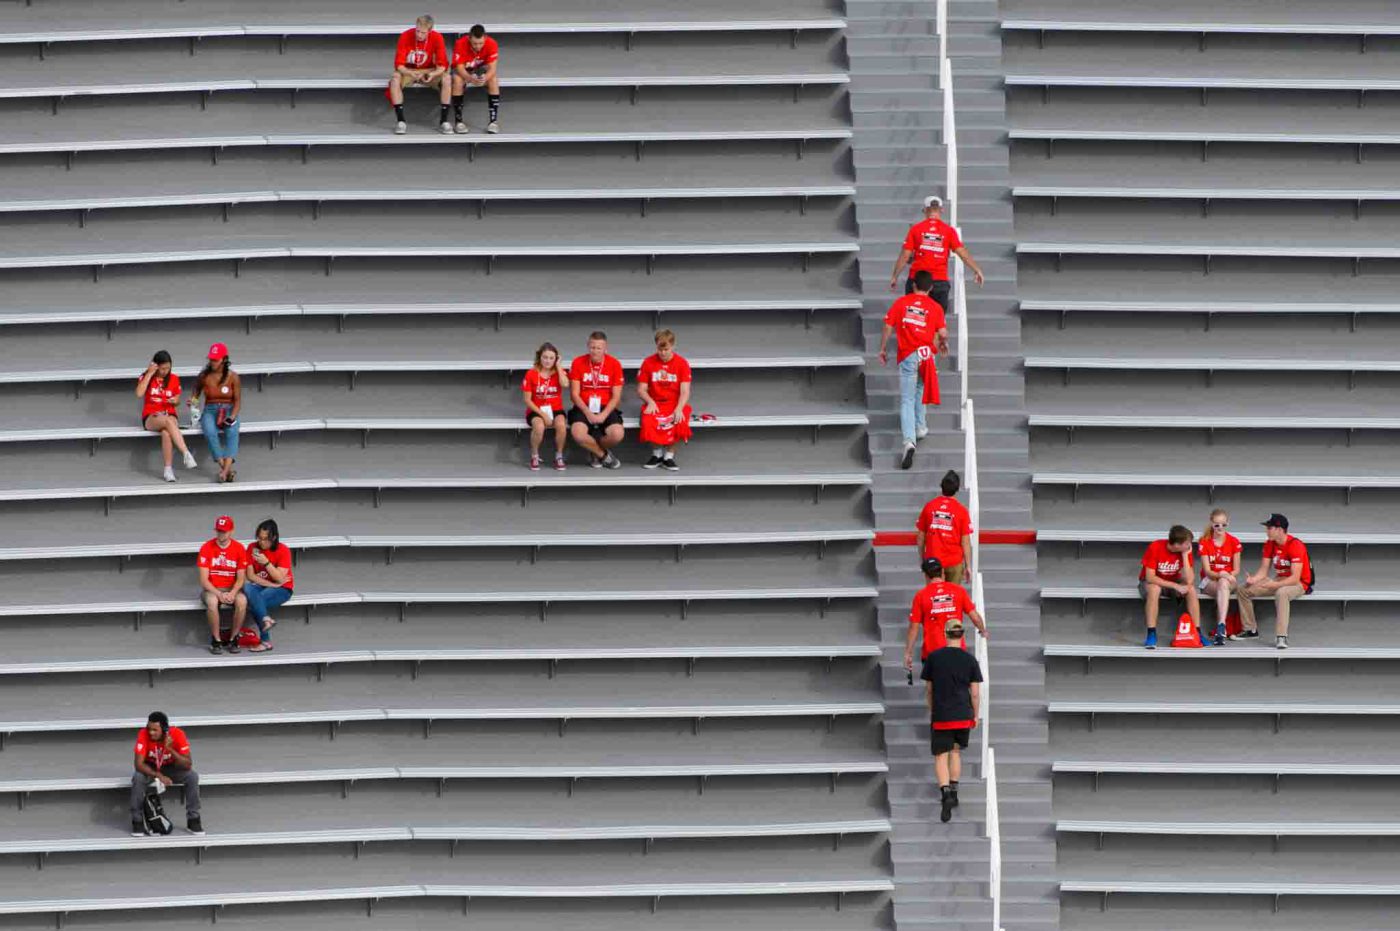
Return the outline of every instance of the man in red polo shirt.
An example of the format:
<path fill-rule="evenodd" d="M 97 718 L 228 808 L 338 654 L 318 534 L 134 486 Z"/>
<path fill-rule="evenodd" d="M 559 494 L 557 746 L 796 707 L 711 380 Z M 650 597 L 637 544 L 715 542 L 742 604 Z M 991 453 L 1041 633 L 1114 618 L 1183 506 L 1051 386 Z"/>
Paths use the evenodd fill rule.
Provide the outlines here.
<path fill-rule="evenodd" d="M 201 594 L 211 635 L 209 648 L 211 653 L 218 654 L 226 650 L 231 654 L 240 652 L 237 639 L 247 609 L 247 602 L 242 590 L 249 564 L 248 556 L 244 546 L 233 538 L 234 523 L 231 517 L 224 515 L 215 520 L 215 537 L 201 545 L 197 561 Z M 234 613 L 230 639 L 224 640 L 221 630 L 220 611 L 221 607 L 231 607 Z"/>
<path fill-rule="evenodd" d="M 942 220 L 943 200 L 936 195 L 924 199 L 924 219 L 910 227 L 891 273 L 890 290 L 897 290 L 899 277 L 906 265 L 910 265 L 910 275 L 905 284 L 906 294 L 913 290 L 913 274 L 921 270 L 928 270 L 934 279 L 932 295 L 945 310 L 950 309 L 948 304 L 950 289 L 948 266 L 950 254 L 957 255 L 971 270 L 978 285 L 983 284 L 985 276 L 962 242 L 957 231 Z"/>
<path fill-rule="evenodd" d="M 488 109 L 488 123 L 484 131 L 493 134 L 499 131 L 500 86 L 497 74 L 499 58 L 499 46 L 495 39 L 487 35 L 483 25 L 477 24 L 472 26 L 468 34 L 459 38 L 455 44 L 452 59 L 452 100 L 455 118 L 455 132 L 461 134 L 470 132 L 463 119 L 463 107 L 465 91 L 468 87 L 484 87 L 487 93 Z"/>
<path fill-rule="evenodd" d="M 946 581 L 942 564 L 936 559 L 924 559 L 922 568 L 927 584 L 914 596 L 909 619 L 909 628 L 904 659 L 905 669 L 913 671 L 916 647 L 922 629 L 922 645 L 917 656 L 922 662 L 930 653 L 948 645 L 944 630 L 954 621 L 960 622 L 964 616 L 969 617 L 979 632 L 986 638 L 987 629 L 983 619 L 967 592 L 962 586 Z M 960 641 L 953 645 L 965 647 L 965 642 Z"/>
<path fill-rule="evenodd" d="M 574 359 L 569 371 L 569 385 L 573 406 L 569 412 L 568 419 L 573 440 L 590 454 L 590 467 L 620 469 L 622 464 L 610 450 L 624 439 L 623 419 L 619 409 L 624 380 L 623 370 L 619 361 L 607 353 L 607 336 L 601 331 L 594 331 L 588 338 L 587 353 Z"/>
<path fill-rule="evenodd" d="M 447 72 L 449 64 L 445 41 L 440 33 L 435 30 L 433 17 L 424 14 L 416 20 L 415 27 L 404 31 L 398 39 L 393 70 L 386 93 L 395 113 L 396 121 L 394 133 L 402 136 L 408 130 L 403 106 L 405 88 L 438 88 L 440 97 L 439 130 L 446 135 L 454 131 L 448 120 L 448 112 L 452 99 L 452 84 Z"/>
<path fill-rule="evenodd" d="M 1143 599 L 1147 632 L 1144 644 L 1145 648 L 1151 650 L 1157 647 L 1157 625 L 1161 598 L 1170 598 L 1175 603 L 1184 605 L 1196 627 L 1203 646 L 1211 646 L 1211 641 L 1200 628 L 1199 602 L 1194 582 L 1192 532 L 1185 526 L 1175 525 L 1170 528 L 1167 538 L 1154 541 L 1147 548 L 1141 560 L 1138 590 Z"/>
<path fill-rule="evenodd" d="M 921 270 L 913 274 L 913 292 L 894 301 L 884 319 L 879 355 L 882 366 L 888 363 L 887 345 L 892 334 L 896 336 L 900 394 L 900 424 L 904 444 L 901 465 L 905 470 L 912 466 L 916 445 L 927 433 L 926 404 L 939 404 L 935 355 L 948 352 L 946 321 L 942 306 L 929 295 L 934 283 L 929 272 Z"/>
<path fill-rule="evenodd" d="M 1237 590 L 1242 626 L 1248 629 L 1256 629 L 1253 598 L 1274 597 L 1276 605 L 1276 648 L 1288 649 L 1288 629 L 1290 618 L 1291 601 L 1313 591 L 1315 577 L 1306 545 L 1288 533 L 1289 521 L 1283 514 L 1273 513 L 1263 524 L 1266 528 L 1267 537 L 1260 565 L 1256 572 L 1248 576 Z M 1268 576 L 1272 565 L 1273 577 Z"/>

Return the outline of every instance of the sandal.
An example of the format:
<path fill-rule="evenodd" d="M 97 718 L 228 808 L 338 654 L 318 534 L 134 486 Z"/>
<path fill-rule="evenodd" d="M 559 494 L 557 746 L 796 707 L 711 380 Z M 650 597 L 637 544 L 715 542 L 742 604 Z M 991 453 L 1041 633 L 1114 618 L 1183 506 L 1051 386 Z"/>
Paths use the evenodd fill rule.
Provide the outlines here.
<path fill-rule="evenodd" d="M 264 630 L 270 630 L 277 625 L 277 621 L 270 616 L 266 616 L 263 621 Z"/>
<path fill-rule="evenodd" d="M 268 642 L 262 642 L 248 648 L 249 652 L 259 653 L 272 651 L 274 648 L 273 644 Z"/>

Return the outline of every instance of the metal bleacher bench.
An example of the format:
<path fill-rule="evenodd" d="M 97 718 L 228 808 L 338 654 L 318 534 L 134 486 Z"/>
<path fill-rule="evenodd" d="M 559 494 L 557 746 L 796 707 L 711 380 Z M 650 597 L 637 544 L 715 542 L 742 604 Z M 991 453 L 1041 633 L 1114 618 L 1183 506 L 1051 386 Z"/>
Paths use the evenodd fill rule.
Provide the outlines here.
<path fill-rule="evenodd" d="M 1370 359 L 1343 356 L 1331 358 L 1244 358 L 1236 356 L 1134 357 L 1125 355 L 1103 356 L 1027 356 L 1023 364 L 1030 369 L 1237 372 L 1273 372 L 1284 370 L 1304 372 L 1400 372 L 1400 360 Z"/>
<path fill-rule="evenodd" d="M 1225 660 L 1256 659 L 1280 662 L 1288 660 L 1340 660 L 1349 661 L 1382 660 L 1391 661 L 1400 660 L 1400 648 L 1380 647 L 1298 647 L 1283 651 L 1271 648 L 1232 645 L 1227 650 L 1180 650 L 1166 649 L 1149 651 L 1137 646 L 1081 645 L 1073 644 L 1048 644 L 1043 647 L 1043 656 L 1081 658 L 1088 660 L 1097 658 L 1166 660 L 1179 659 L 1220 659 Z"/>
<path fill-rule="evenodd" d="M 806 895 L 829 893 L 840 895 L 862 892 L 891 892 L 894 887 L 892 879 L 863 877 L 847 880 L 724 882 L 668 882 L 619 884 L 566 885 L 551 883 L 535 886 L 495 884 L 469 885 L 400 885 L 273 891 L 232 891 L 202 894 L 30 900 L 0 898 L 0 914 L 43 914 L 92 911 L 122 911 L 188 907 L 328 901 L 398 899 L 435 897 L 467 900 L 481 898 L 534 899 L 637 898 L 656 901 L 664 898 L 693 896 Z"/>
<path fill-rule="evenodd" d="M 424 766 L 391 767 L 387 766 L 304 770 L 201 771 L 201 786 L 261 785 L 271 783 L 339 782 L 350 783 L 361 781 L 415 779 L 440 780 L 562 779 L 707 778 L 762 775 L 851 775 L 887 773 L 888 767 L 883 759 L 864 760 L 745 763 L 660 764 L 636 763 L 602 765 L 567 764 Z M 17 794 L 124 789 L 130 785 L 130 773 L 107 776 L 71 778 L 0 779 L 0 792 Z"/>
<path fill-rule="evenodd" d="M 405 26 L 396 22 L 306 23 L 273 21 L 239 24 L 231 23 L 45 30 L 41 32 L 0 32 L 0 44 L 20 44 L 135 40 L 169 38 L 205 38 L 251 36 L 289 37 L 299 35 L 336 36 L 397 36 Z M 723 19 L 595 21 L 553 21 L 492 23 L 491 35 L 660 33 L 722 31 L 726 32 L 834 30 L 844 28 L 846 20 L 836 17 L 764 19 L 742 19 L 727 16 Z M 444 34 L 465 33 L 474 23 L 443 21 L 434 26 Z"/>
<path fill-rule="evenodd" d="M 1062 881 L 1059 885 L 1062 892 L 1085 892 L 1105 894 L 1124 893 L 1149 895 L 1166 894 L 1209 895 L 1250 895 L 1279 897 L 1288 896 L 1400 896 L 1400 884 L 1366 883 L 1318 883 L 1300 882 L 1291 876 L 1271 882 L 1230 881 L 1216 882 L 1197 880 L 1160 882 L 1137 880 L 1078 880 Z"/>
<path fill-rule="evenodd" d="M 1159 416 L 1031 412 L 1028 417 L 1029 426 L 1132 428 L 1163 428 L 1208 430 L 1223 429 L 1259 429 L 1269 426 L 1265 415 L 1232 416 L 1213 413 L 1208 417 L 1200 414 Z M 1400 430 L 1400 417 L 1371 417 L 1339 414 L 1335 416 L 1290 416 L 1289 427 L 1295 429 L 1370 430 Z"/>
<path fill-rule="evenodd" d="M 1076 820 L 1061 820 L 1056 822 L 1056 830 L 1063 833 L 1163 835 L 1268 836 L 1276 837 L 1289 836 L 1333 837 L 1340 836 L 1373 837 L 1400 836 L 1400 823 L 1366 821 L 1344 822 L 1182 822 L 1178 821 L 1138 822 Z"/>
<path fill-rule="evenodd" d="M 238 371 L 246 375 L 312 374 L 432 373 L 437 372 L 469 373 L 492 372 L 512 373 L 527 370 L 532 363 L 528 358 L 510 359 L 459 359 L 396 361 L 377 359 L 324 361 L 307 360 L 268 362 L 253 359 L 239 364 Z M 858 367 L 865 365 L 865 358 L 860 353 L 831 353 L 822 355 L 778 355 L 687 358 L 692 368 L 724 370 L 801 368 Z M 53 370 L 9 371 L 0 370 L 0 384 L 118 381 L 133 380 L 132 366 L 125 367 Z M 625 368 L 639 368 L 642 358 L 622 356 L 618 359 Z M 200 369 L 195 365 L 175 370 L 182 378 L 194 378 Z"/>
<path fill-rule="evenodd" d="M 1152 487 L 1156 486 L 1179 487 L 1215 486 L 1236 488 L 1257 487 L 1285 487 L 1297 484 L 1296 476 L 1244 475 L 1240 473 L 1200 473 L 1194 474 L 1179 472 L 1166 473 L 1088 472 L 1035 472 L 1032 477 L 1033 484 L 1082 486 L 1099 485 Z M 1361 488 L 1400 488 L 1400 475 L 1328 475 L 1314 472 L 1309 475 L 1308 484 L 1313 487 L 1356 489 Z"/>
<path fill-rule="evenodd" d="M 1324 242 L 1313 246 L 1296 246 L 1279 243 L 1254 245 L 1222 242 L 1211 243 L 1202 241 L 1186 243 L 1144 241 L 1138 242 L 1085 242 L 1081 241 L 1059 242 L 1018 242 L 1016 248 L 1018 254 L 1086 255 L 1144 255 L 1315 258 L 1400 258 L 1400 245 L 1338 245 Z"/>
<path fill-rule="evenodd" d="M 1038 127 L 1013 127 L 1008 130 L 1009 139 L 1060 140 L 1187 142 L 1192 143 L 1232 142 L 1247 143 L 1373 145 L 1400 145 L 1400 133 L 1314 130 L 1278 131 L 1232 130 L 1202 128 L 1184 129 L 1073 128 L 1067 126 L 1058 128 Z"/>
<path fill-rule="evenodd" d="M 1266 187 L 1262 186 L 1216 187 L 1189 186 L 1185 184 L 1173 186 L 1092 186 L 1069 184 L 1042 184 L 1014 185 L 1011 191 L 1014 197 L 1084 198 L 1093 199 L 1179 199 L 1202 200 L 1303 200 L 1386 201 L 1400 200 L 1400 189 L 1322 187 Z"/>
<path fill-rule="evenodd" d="M 0 855 L 39 854 L 145 849 L 276 846 L 339 843 L 407 842 L 416 841 L 503 841 L 653 840 L 671 838 L 739 838 L 826 835 L 840 836 L 888 832 L 891 828 L 889 820 L 860 820 L 743 824 L 643 824 L 608 826 L 539 827 L 535 826 L 418 826 L 246 832 L 196 836 L 181 834 L 142 838 L 107 836 L 0 841 Z"/>
<path fill-rule="evenodd" d="M 361 649 L 299 653 L 281 652 L 267 656 L 213 657 L 206 655 L 144 657 L 137 659 L 96 658 L 72 661 L 0 661 L 0 676 L 97 672 L 196 669 L 244 665 L 325 665 L 385 662 L 520 661 L 524 660 L 571 661 L 645 659 L 772 658 L 798 658 L 873 657 L 882 655 L 879 645 L 852 643 L 848 644 L 714 647 L 583 647 L 555 648 L 399 649 L 383 650 Z"/>
<path fill-rule="evenodd" d="M 1203 300 L 1190 299 L 1145 301 L 1139 300 L 1023 299 L 1018 304 L 1023 311 L 1084 312 L 1117 312 L 1216 314 L 1343 314 L 1347 315 L 1400 313 L 1400 299 L 1388 305 L 1374 302 L 1246 300 L 1239 301 Z"/>
<path fill-rule="evenodd" d="M 524 430 L 523 419 L 515 417 L 414 418 L 372 417 L 305 418 L 294 420 L 241 420 L 241 434 L 326 430 L 387 431 L 449 431 Z M 866 414 L 833 412 L 815 414 L 724 416 L 712 421 L 697 421 L 692 425 L 695 429 L 774 427 L 864 426 L 868 421 Z M 91 441 L 148 437 L 153 435 L 139 426 L 112 426 L 108 427 L 53 428 L 0 430 L 0 442 Z M 630 430 L 640 426 L 636 417 L 624 417 L 624 425 Z M 200 432 L 193 428 L 183 428 L 184 435 L 197 436 Z"/>
<path fill-rule="evenodd" d="M 1041 599 L 1087 600 L 1127 600 L 1138 601 L 1142 597 L 1134 587 L 1122 586 L 1062 586 L 1048 585 L 1041 588 Z M 1307 600 L 1330 602 L 1387 602 L 1400 601 L 1400 589 L 1380 590 L 1355 589 L 1349 590 L 1324 587 L 1306 596 Z"/>
<path fill-rule="evenodd" d="M 1384 716 L 1400 716 L 1400 705 L 1392 704 L 1326 703 L 1314 700 L 1250 702 L 1174 701 L 1164 700 L 1156 701 L 1107 700 L 1099 701 L 1052 700 L 1047 704 L 1050 714 L 1177 714 L 1200 715 L 1253 715 Z"/>
<path fill-rule="evenodd" d="M 1001 24 L 1002 30 L 1044 32 L 1060 31 L 1091 32 L 1221 34 L 1391 36 L 1400 34 L 1400 22 L 1361 21 L 1357 22 L 1319 20 L 1275 14 L 1272 19 L 1262 14 L 1269 9 L 1259 4 L 1257 18 L 1225 19 L 1214 4 L 1204 4 L 1193 15 L 1175 4 L 1158 8 L 1137 6 L 1138 18 L 1117 17 L 1099 14 L 1091 8 L 1092 17 L 1076 16 L 1072 5 L 1056 15 L 1030 16 L 1012 13 Z M 1309 12 L 1327 12 L 1327 6 L 1307 6 Z"/>
<path fill-rule="evenodd" d="M 1093 761 L 1077 760 L 1052 762 L 1052 770 L 1057 773 L 1108 774 L 1195 775 L 1217 775 L 1314 776 L 1400 776 L 1400 764 L 1367 763 L 1353 764 L 1338 763 L 1324 758 L 1319 760 L 1266 762 L 1215 760 L 1193 762 L 1187 761 Z"/>
<path fill-rule="evenodd" d="M 1086 75 L 1043 73 L 1006 74 L 1005 79 L 1006 86 L 1056 87 L 1171 88 L 1206 89 L 1383 91 L 1400 90 L 1400 80 L 1377 78 L 1279 77 L 1268 76 L 1236 77 L 1209 74 L 1201 70 L 1192 69 L 1182 76 L 1151 74 Z"/>
<path fill-rule="evenodd" d="M 1066 528 L 1043 525 L 1037 529 L 1037 540 L 1047 542 L 1150 542 L 1162 538 L 1161 529 L 1113 529 L 1107 530 Z M 1362 546 L 1381 546 L 1400 545 L 1400 531 L 1383 532 L 1365 531 L 1315 531 L 1309 530 L 1307 537 L 1309 543 L 1319 545 Z M 1248 544 L 1262 544 L 1266 538 L 1260 531 L 1246 531 L 1237 535 L 1241 542 Z"/>
<path fill-rule="evenodd" d="M 674 300 L 637 301 L 473 302 L 391 304 L 299 303 L 225 306 L 221 307 L 118 308 L 68 309 L 59 308 L 0 310 L 0 325 L 77 322 L 113 322 L 143 320 L 203 319 L 209 317 L 297 317 L 395 315 L 487 315 L 499 317 L 509 314 L 552 314 L 610 312 L 640 312 L 653 313 L 741 310 L 785 310 L 815 312 L 821 310 L 860 310 L 860 299 L 813 298 L 806 300 L 793 298 L 783 299 Z"/>

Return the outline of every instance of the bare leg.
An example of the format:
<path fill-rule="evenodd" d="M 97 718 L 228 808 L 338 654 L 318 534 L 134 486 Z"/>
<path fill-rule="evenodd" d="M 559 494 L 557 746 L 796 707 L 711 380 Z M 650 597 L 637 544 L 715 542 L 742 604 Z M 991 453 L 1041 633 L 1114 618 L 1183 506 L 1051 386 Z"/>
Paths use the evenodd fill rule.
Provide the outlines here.
<path fill-rule="evenodd" d="M 174 445 L 179 450 L 182 455 L 188 455 L 189 451 L 183 435 L 180 431 L 177 417 L 165 417 L 165 429 Z"/>
<path fill-rule="evenodd" d="M 604 450 L 609 450 L 621 443 L 624 437 L 625 432 L 623 426 L 615 424 L 606 429 L 604 436 L 600 444 Z"/>
<path fill-rule="evenodd" d="M 388 87 L 389 95 L 391 103 L 395 106 L 402 106 L 404 99 L 402 84 L 403 78 L 401 74 L 397 71 L 391 76 Z"/>
<path fill-rule="evenodd" d="M 218 642 L 222 639 L 220 627 L 219 608 L 219 600 L 215 594 L 205 591 L 202 596 L 205 605 L 207 622 L 209 627 L 211 639 Z"/>
<path fill-rule="evenodd" d="M 554 424 L 555 442 L 557 454 L 562 455 L 566 447 L 568 436 L 568 427 L 566 419 L 562 417 L 556 417 Z"/>
<path fill-rule="evenodd" d="M 935 755 L 934 760 L 935 778 L 940 788 L 947 787 L 950 781 L 950 762 L 949 758 L 951 754 L 947 753 Z"/>
<path fill-rule="evenodd" d="M 531 417 L 531 423 L 530 446 L 532 457 L 538 457 L 540 448 L 544 434 L 545 425 L 542 418 L 536 417 Z"/>
<path fill-rule="evenodd" d="M 1153 583 L 1146 583 L 1145 588 L 1144 610 L 1147 629 L 1155 630 L 1157 627 L 1160 603 L 1161 589 L 1160 585 Z"/>
<path fill-rule="evenodd" d="M 951 751 L 950 756 L 951 757 L 948 768 L 948 772 L 951 782 L 960 782 L 961 768 L 961 757 L 960 748 L 955 744 Z"/>
<path fill-rule="evenodd" d="M 572 425 L 570 433 L 575 444 L 583 448 L 595 457 L 603 458 L 606 452 L 592 437 L 587 424 L 581 423 L 576 423 Z"/>
<path fill-rule="evenodd" d="M 1200 605 L 1197 590 L 1193 587 L 1188 587 L 1185 596 L 1187 611 L 1192 621 L 1199 632 L 1201 624 L 1200 613 Z"/>

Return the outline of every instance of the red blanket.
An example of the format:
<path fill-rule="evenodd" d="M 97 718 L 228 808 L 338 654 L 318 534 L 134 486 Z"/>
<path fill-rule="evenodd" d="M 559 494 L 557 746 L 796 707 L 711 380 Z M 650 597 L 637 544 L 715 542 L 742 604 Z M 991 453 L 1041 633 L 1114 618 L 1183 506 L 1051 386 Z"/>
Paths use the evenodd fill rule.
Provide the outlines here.
<path fill-rule="evenodd" d="M 936 354 L 932 347 L 921 347 L 918 351 L 921 360 L 920 369 L 920 377 L 923 382 L 923 393 L 922 402 L 927 405 L 931 404 L 936 405 L 940 404 L 940 395 L 935 358 Z"/>
<path fill-rule="evenodd" d="M 669 411 L 659 406 L 656 414 L 650 414 L 643 410 L 640 420 L 640 438 L 642 442 L 656 446 L 669 447 L 678 442 L 688 442 L 691 436 L 690 418 L 693 410 L 688 404 L 678 415 L 673 405 Z"/>

